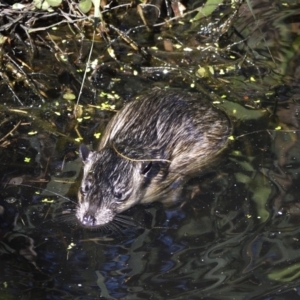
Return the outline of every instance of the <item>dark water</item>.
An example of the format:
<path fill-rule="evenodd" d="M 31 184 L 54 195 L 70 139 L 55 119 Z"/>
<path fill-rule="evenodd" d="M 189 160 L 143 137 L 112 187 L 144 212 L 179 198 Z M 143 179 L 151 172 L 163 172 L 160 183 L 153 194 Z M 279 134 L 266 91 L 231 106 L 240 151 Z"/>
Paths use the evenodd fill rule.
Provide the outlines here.
<path fill-rule="evenodd" d="M 81 163 L 77 153 L 78 145 L 74 141 L 73 123 L 68 118 L 72 110 L 67 104 L 58 104 L 59 116 L 53 117 L 55 110 L 49 103 L 44 104 L 42 112 L 37 115 L 35 107 L 28 108 L 29 115 L 2 114 L 1 136 L 10 131 L 20 119 L 18 134 L 11 132 L 10 144 L 1 144 L 0 239 L 0 299 L 280 299 L 299 299 L 300 269 L 300 191 L 299 170 L 300 166 L 299 115 L 298 60 L 299 8 L 297 3 L 288 2 L 290 6 L 281 6 L 281 2 L 275 1 L 260 3 L 252 1 L 253 9 L 260 27 L 244 11 L 236 21 L 236 28 L 248 37 L 248 45 L 254 49 L 258 63 L 248 74 L 236 72 L 232 78 L 226 77 L 217 89 L 228 92 L 226 100 L 221 104 L 232 117 L 235 137 L 222 161 L 207 174 L 195 178 L 184 187 L 183 198 L 192 198 L 181 207 L 165 208 L 157 202 L 147 206 L 136 206 L 125 214 L 138 225 L 111 231 L 107 230 L 87 231 L 75 224 L 74 213 Z M 175 77 L 161 77 L 161 73 L 153 73 L 148 77 L 137 77 L 115 73 L 106 68 L 100 72 L 99 89 L 109 90 L 109 82 L 104 81 L 110 76 L 118 78 L 114 86 L 124 100 L 147 87 L 158 79 L 164 82 L 173 82 L 178 87 Z M 84 119 L 81 128 L 86 142 L 97 143 L 93 135 L 95 127 L 104 127 L 112 113 L 94 112 L 92 120 Z M 55 120 L 55 126 L 68 135 L 60 135 L 49 125 L 47 131 L 42 123 L 48 120 Z M 83 98 L 86 103 L 92 103 L 93 95 L 86 91 Z M 248 80 L 258 69 L 263 75 L 255 81 Z M 267 72 L 261 61 L 262 57 L 269 57 L 264 66 L 273 66 L 272 71 Z M 69 80 L 69 75 L 61 74 L 59 80 Z M 266 40 L 262 40 L 257 28 L 262 29 Z"/>

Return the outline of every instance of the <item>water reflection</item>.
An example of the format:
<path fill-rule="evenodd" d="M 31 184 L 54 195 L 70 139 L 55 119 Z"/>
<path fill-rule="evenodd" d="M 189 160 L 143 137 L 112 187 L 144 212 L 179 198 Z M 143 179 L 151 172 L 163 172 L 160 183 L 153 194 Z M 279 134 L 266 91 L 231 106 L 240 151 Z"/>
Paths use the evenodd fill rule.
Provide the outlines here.
<path fill-rule="evenodd" d="M 32 137 L 20 138 L 18 148 L 3 145 L 0 150 L 2 161 L 1 167 L 0 230 L 0 259 L 1 265 L 0 292 L 3 299 L 42 299 L 152 299 L 267 299 L 299 297 L 300 271 L 300 255 L 299 152 L 299 89 L 289 84 L 298 81 L 297 69 L 298 53 L 291 48 L 286 58 L 285 52 L 291 39 L 295 41 L 297 9 L 284 11 L 283 7 L 274 14 L 272 10 L 279 2 L 259 4 L 255 0 L 254 13 L 267 24 L 280 26 L 280 32 L 273 28 L 265 37 L 275 42 L 271 52 L 277 63 L 282 62 L 269 78 L 261 78 L 262 82 L 249 83 L 248 94 L 267 87 L 281 84 L 261 105 L 262 109 L 254 110 L 243 107 L 243 111 L 234 122 L 236 138 L 223 161 L 208 174 L 195 179 L 184 188 L 184 193 L 194 198 L 181 207 L 166 209 L 158 204 L 134 208 L 126 214 L 140 225 L 124 229 L 123 233 L 111 232 L 92 232 L 81 229 L 69 217 L 76 206 L 68 199 L 76 199 L 76 181 L 80 174 L 81 166 L 77 158 L 76 146 L 69 147 L 68 140 L 61 140 L 45 133 L 37 138 Z M 264 43 L 259 43 L 259 57 L 269 55 Z M 254 45 L 261 36 L 254 34 L 249 43 Z M 289 30 L 290 35 L 283 38 L 284 30 Z M 242 19 L 246 26 L 252 19 Z M 285 73 L 285 77 L 277 76 L 279 71 Z M 238 104 L 233 102 L 233 108 L 238 110 Z M 62 116 L 62 129 L 66 125 Z M 28 164 L 22 163 L 30 157 Z M 26 124 L 31 120 L 24 117 Z M 244 30 L 245 36 L 252 36 Z M 251 15 L 247 9 L 247 18 Z M 247 27 L 238 30 L 252 29 Z M 60 219 L 60 215 L 68 216 Z"/>

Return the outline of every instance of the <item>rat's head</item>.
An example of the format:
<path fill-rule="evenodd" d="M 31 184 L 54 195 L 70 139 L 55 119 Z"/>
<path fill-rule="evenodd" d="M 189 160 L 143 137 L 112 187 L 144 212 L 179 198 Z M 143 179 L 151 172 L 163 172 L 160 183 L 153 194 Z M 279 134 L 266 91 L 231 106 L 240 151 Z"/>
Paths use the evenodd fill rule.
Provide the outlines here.
<path fill-rule="evenodd" d="M 98 152 L 90 151 L 86 146 L 82 145 L 79 150 L 81 158 L 84 164 L 84 172 L 83 177 L 78 195 L 79 199 L 79 203 L 77 208 L 76 215 L 82 225 L 87 227 L 94 228 L 108 224 L 118 214 L 126 210 L 139 202 L 143 194 L 143 184 L 151 168 L 151 163 L 139 162 L 129 160 L 118 155 L 113 148 L 104 148 Z"/>

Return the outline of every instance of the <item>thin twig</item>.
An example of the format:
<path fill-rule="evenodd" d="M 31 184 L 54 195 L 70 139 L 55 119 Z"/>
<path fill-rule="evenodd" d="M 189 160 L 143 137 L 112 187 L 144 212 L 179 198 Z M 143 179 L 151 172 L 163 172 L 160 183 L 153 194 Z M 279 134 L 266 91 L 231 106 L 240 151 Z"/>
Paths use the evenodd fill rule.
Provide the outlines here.
<path fill-rule="evenodd" d="M 21 122 L 20 120 L 14 127 L 13 129 L 0 139 L 0 142 L 7 138 L 9 135 L 17 129 Z"/>

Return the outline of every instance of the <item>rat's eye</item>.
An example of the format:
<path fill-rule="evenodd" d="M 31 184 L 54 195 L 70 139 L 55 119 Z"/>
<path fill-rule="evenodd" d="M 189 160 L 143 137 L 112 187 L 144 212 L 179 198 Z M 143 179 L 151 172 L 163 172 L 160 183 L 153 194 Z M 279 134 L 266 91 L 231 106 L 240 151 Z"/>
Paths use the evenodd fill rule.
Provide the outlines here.
<path fill-rule="evenodd" d="M 87 185 L 80 187 L 80 192 L 83 196 L 84 195 L 89 191 L 89 186 Z"/>
<path fill-rule="evenodd" d="M 152 166 L 152 162 L 148 162 L 150 163 L 145 163 L 142 165 L 141 174 L 145 175 L 145 177 L 150 170 L 151 170 Z"/>
<path fill-rule="evenodd" d="M 84 195 L 90 190 L 92 185 L 92 181 L 91 178 L 87 178 L 84 183 L 80 188 L 80 192 L 83 196 Z"/>
<path fill-rule="evenodd" d="M 122 199 L 123 194 L 120 192 L 115 192 L 114 195 L 115 199 L 120 200 Z"/>

